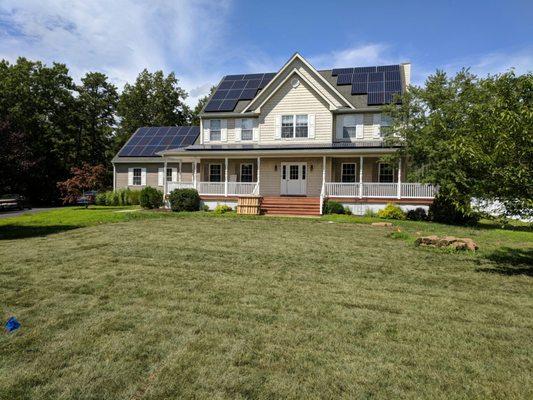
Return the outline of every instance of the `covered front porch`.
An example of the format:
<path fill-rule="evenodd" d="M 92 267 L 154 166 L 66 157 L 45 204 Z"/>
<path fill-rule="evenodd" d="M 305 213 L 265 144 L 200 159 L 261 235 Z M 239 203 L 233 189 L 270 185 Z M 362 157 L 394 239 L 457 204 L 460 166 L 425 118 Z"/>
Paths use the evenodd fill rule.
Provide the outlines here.
<path fill-rule="evenodd" d="M 341 201 L 376 200 L 426 200 L 430 202 L 435 196 L 437 188 L 432 185 L 406 181 L 406 162 L 401 159 L 397 165 L 391 165 L 380 161 L 380 155 L 370 154 L 366 155 L 355 155 L 291 157 L 260 156 L 256 157 L 200 157 L 176 160 L 165 158 L 165 171 L 168 163 L 178 163 L 180 172 L 186 163 L 191 174 L 165 174 L 164 188 L 166 195 L 177 188 L 196 188 L 202 197 L 221 198 L 237 198 L 241 196 L 253 196 L 272 197 L 295 196 L 320 198 L 321 202 L 325 199 L 337 199 Z"/>

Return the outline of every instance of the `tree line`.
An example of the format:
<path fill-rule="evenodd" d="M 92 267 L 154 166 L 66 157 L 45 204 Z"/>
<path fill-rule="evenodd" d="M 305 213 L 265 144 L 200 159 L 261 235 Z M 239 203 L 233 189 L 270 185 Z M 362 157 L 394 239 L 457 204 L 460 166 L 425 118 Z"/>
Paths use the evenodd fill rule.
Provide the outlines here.
<path fill-rule="evenodd" d="M 58 63 L 46 66 L 43 62 L 19 58 L 14 64 L 2 59 L 0 64 L 0 193 L 19 193 L 28 196 L 33 204 L 53 204 L 58 202 L 57 183 L 68 178 L 72 168 L 88 165 L 104 165 L 107 171 L 107 183 L 111 182 L 111 159 L 136 129 L 142 126 L 162 126 L 198 124 L 198 114 L 208 97 L 206 95 L 193 110 L 184 102 L 188 95 L 173 72 L 167 75 L 160 71 L 150 72 L 144 69 L 133 83 L 127 83 L 121 93 L 105 74 L 98 72 L 87 72 L 77 84 L 70 75 L 66 65 Z"/>

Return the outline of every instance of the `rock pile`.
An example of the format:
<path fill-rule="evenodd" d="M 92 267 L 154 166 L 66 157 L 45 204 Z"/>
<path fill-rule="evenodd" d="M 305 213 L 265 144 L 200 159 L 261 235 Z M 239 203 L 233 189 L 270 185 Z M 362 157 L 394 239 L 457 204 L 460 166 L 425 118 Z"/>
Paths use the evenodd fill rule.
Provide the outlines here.
<path fill-rule="evenodd" d="M 445 236 L 440 238 L 434 235 L 430 235 L 432 236 L 419 237 L 416 239 L 415 244 L 420 246 L 441 247 L 445 247 L 457 250 L 463 250 L 476 251 L 478 248 L 477 244 L 470 238 L 459 238 L 451 236 Z"/>

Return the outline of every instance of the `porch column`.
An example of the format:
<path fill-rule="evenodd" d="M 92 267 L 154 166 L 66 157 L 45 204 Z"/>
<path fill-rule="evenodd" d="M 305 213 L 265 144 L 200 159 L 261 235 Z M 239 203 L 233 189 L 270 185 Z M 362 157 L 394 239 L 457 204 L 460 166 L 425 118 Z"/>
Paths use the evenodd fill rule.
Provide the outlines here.
<path fill-rule="evenodd" d="M 228 159 L 226 156 L 225 161 L 225 171 L 224 194 L 226 198 L 228 195 Z"/>
<path fill-rule="evenodd" d="M 197 163 L 196 158 L 193 162 L 193 169 L 192 173 L 193 183 L 194 188 L 197 188 L 197 182 L 196 175 L 197 167 Z"/>
<path fill-rule="evenodd" d="M 325 195 L 325 191 L 326 175 L 326 156 L 323 156 L 323 161 L 322 178 L 322 191 Z"/>
<path fill-rule="evenodd" d="M 167 183 L 167 161 L 165 158 L 164 162 L 163 179 L 164 196 L 166 196 L 167 192 L 168 192 Z"/>
<path fill-rule="evenodd" d="M 179 164 L 179 169 L 178 180 L 180 184 L 182 181 L 182 161 L 180 161 Z"/>
<path fill-rule="evenodd" d="M 257 157 L 257 195 L 261 194 L 260 193 L 260 169 L 261 161 L 260 157 Z"/>
<path fill-rule="evenodd" d="M 401 197 L 401 169 L 402 165 L 401 158 L 399 160 L 398 166 L 397 185 L 397 198 L 400 199 Z"/>
<path fill-rule="evenodd" d="M 363 163 L 364 157 L 362 156 L 360 156 L 360 161 L 359 180 L 359 198 L 362 198 L 363 196 Z"/>

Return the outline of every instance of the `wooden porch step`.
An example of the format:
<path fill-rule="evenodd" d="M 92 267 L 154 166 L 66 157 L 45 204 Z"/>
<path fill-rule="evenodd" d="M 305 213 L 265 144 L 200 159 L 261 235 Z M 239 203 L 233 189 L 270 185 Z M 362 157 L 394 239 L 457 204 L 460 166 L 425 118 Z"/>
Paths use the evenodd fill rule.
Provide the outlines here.
<path fill-rule="evenodd" d="M 271 215 L 320 215 L 320 198 L 296 197 L 263 197 L 261 204 L 261 209 L 264 214 Z"/>

